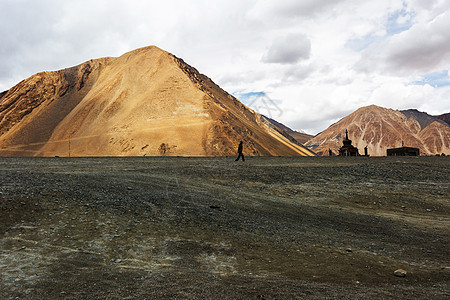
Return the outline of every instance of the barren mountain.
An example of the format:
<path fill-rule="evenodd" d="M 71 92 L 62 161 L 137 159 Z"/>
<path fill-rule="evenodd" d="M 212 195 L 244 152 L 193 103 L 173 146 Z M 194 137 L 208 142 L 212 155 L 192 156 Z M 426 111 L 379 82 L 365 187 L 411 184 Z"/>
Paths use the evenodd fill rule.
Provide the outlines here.
<path fill-rule="evenodd" d="M 362 155 L 363 149 L 366 145 L 370 155 L 379 156 L 384 156 L 388 148 L 402 147 L 402 141 L 405 146 L 420 148 L 421 155 L 431 155 L 444 153 L 450 155 L 450 129 L 449 125 L 445 120 L 446 115 L 436 116 L 431 116 L 425 113 L 414 110 L 399 111 L 371 105 L 366 107 L 361 108 L 337 122 L 305 144 L 309 148 L 318 154 L 323 155 L 328 155 L 328 149 L 330 149 L 336 154 L 338 150 L 342 145 L 342 140 L 345 134 L 347 128 L 349 133 L 349 138 L 353 141 L 353 145 L 358 147 Z"/>
<path fill-rule="evenodd" d="M 0 94 L 0 156 L 66 156 L 70 154 L 74 156 L 132 156 L 155 155 L 209 156 L 235 155 L 239 141 L 244 140 L 244 155 L 279 155 L 284 156 L 315 155 L 307 149 L 290 141 L 280 129 L 224 91 L 207 77 L 175 56 L 156 47 L 152 46 L 135 50 L 116 58 L 103 58 L 88 61 L 78 66 L 58 71 L 38 73 L 21 82 L 9 90 Z"/>
<path fill-rule="evenodd" d="M 281 130 L 285 136 L 295 143 L 303 145 L 305 143 L 309 140 L 315 136 L 306 133 L 294 130 L 283 124 L 273 119 L 266 117 L 266 119 L 270 121 L 276 128 L 281 129 Z"/>

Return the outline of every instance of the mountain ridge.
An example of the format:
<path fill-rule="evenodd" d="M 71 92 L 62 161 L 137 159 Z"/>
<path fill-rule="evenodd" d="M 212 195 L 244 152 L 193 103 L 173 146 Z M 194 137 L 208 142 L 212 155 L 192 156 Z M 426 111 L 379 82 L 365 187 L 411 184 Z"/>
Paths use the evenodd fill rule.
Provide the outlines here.
<path fill-rule="evenodd" d="M 7 91 L 3 92 L 0 101 L 0 156 L 67 156 L 69 144 L 73 156 L 130 156 L 153 155 L 212 156 L 234 155 L 239 141 L 244 140 L 244 152 L 248 155 L 280 155 L 284 156 L 315 155 L 307 149 L 293 143 L 270 127 L 266 119 L 245 106 L 183 60 L 155 46 L 149 46 L 130 51 L 119 57 L 107 57 L 88 61 L 73 67 L 55 71 L 38 73 L 22 81 Z"/>
<path fill-rule="evenodd" d="M 302 145 L 315 136 L 308 134 L 307 133 L 294 130 L 283 124 L 279 122 L 274 119 L 264 116 L 265 118 L 277 128 L 281 130 L 283 135 L 284 135 L 288 138 L 293 142 Z"/>
<path fill-rule="evenodd" d="M 342 143 L 342 134 L 348 129 L 350 139 L 353 140 L 353 144 L 358 147 L 361 154 L 363 148 L 367 145 L 370 155 L 381 156 L 386 155 L 386 150 L 404 145 L 419 148 L 422 155 L 446 154 L 450 154 L 450 128 L 448 124 L 437 116 L 433 116 L 413 109 L 400 111 L 381 107 L 374 105 L 362 107 L 338 121 L 310 140 L 305 145 L 319 155 L 328 155 L 329 148 L 336 154 Z"/>

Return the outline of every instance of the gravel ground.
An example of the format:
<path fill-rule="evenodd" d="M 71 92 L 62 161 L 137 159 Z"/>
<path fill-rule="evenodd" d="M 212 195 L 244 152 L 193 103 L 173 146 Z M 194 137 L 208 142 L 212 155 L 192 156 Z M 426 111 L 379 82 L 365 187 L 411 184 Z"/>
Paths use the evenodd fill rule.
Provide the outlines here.
<path fill-rule="evenodd" d="M 450 295 L 449 233 L 450 223 L 450 157 L 392 157 L 368 158 L 312 157 L 306 158 L 250 157 L 244 162 L 225 157 L 210 158 L 148 157 L 139 158 L 0 158 L 0 299 L 146 299 L 159 298 L 220 299 L 448 299 Z M 407 272 L 405 277 L 393 276 L 398 268 Z"/>

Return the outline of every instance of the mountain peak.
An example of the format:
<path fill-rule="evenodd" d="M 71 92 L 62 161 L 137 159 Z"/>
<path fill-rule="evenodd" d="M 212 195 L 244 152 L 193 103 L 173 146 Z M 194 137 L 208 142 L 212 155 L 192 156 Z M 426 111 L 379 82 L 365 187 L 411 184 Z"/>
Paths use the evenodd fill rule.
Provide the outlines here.
<path fill-rule="evenodd" d="M 120 57 L 138 56 L 142 55 L 155 54 L 165 54 L 169 55 L 169 52 L 165 51 L 158 47 L 153 45 L 149 45 L 151 46 L 147 46 L 135 49 L 127 52 L 121 55 Z"/>
<path fill-rule="evenodd" d="M 154 155 L 213 156 L 234 155 L 239 141 L 244 140 L 244 153 L 248 155 L 314 155 L 307 149 L 294 143 L 271 127 L 266 119 L 245 106 L 195 69 L 173 55 L 155 46 L 149 46 L 130 51 L 119 57 L 112 57 L 91 60 L 74 67 L 52 72 L 38 73 L 23 81 L 0 95 L 0 156 L 67 156 L 70 143 L 71 156 L 131 156 Z"/>
<path fill-rule="evenodd" d="M 445 115 L 434 117 L 414 109 L 400 111 L 385 108 L 374 105 L 370 105 L 359 109 L 342 119 L 312 139 L 308 141 L 305 145 L 318 154 L 327 155 L 330 148 L 335 154 L 342 144 L 342 133 L 348 128 L 349 138 L 361 149 L 367 146 L 369 150 L 369 155 L 382 156 L 386 155 L 386 149 L 398 147 L 404 142 L 407 146 L 420 148 L 421 153 L 430 155 L 443 153 L 450 154 L 450 128 L 445 121 Z"/>
<path fill-rule="evenodd" d="M 430 115 L 427 113 L 419 111 L 416 109 L 410 109 L 406 110 L 402 110 L 401 113 L 402 113 L 409 119 L 411 118 L 417 121 L 420 125 L 422 129 L 426 128 L 428 126 L 432 123 L 436 121 L 444 123 L 444 121 L 440 119 Z"/>
<path fill-rule="evenodd" d="M 378 106 L 374 104 L 370 104 L 372 105 L 369 105 L 359 108 L 364 110 L 371 109 L 385 109 L 382 107 Z"/>

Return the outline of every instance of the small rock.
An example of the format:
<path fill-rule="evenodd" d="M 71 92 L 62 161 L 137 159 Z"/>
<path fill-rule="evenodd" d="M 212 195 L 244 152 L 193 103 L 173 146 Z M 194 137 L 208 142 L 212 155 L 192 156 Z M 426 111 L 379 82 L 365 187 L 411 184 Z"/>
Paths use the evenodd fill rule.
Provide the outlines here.
<path fill-rule="evenodd" d="M 210 205 L 211 210 L 212 209 L 216 209 L 221 211 L 221 207 L 216 205 Z"/>
<path fill-rule="evenodd" d="M 426 209 L 427 212 L 431 212 L 431 209 Z"/>
<path fill-rule="evenodd" d="M 350 253 L 354 251 L 350 248 L 347 248 L 345 251 Z"/>
<path fill-rule="evenodd" d="M 132 187 L 127 187 L 128 190 L 132 190 Z"/>
<path fill-rule="evenodd" d="M 401 269 L 396 269 L 398 270 L 394 271 L 394 275 L 397 277 L 406 277 L 407 272 L 405 270 Z"/>

